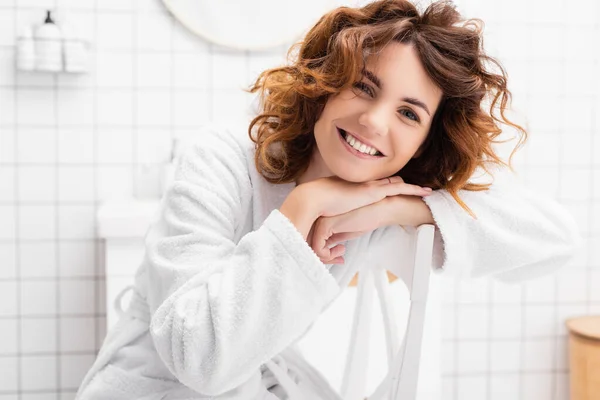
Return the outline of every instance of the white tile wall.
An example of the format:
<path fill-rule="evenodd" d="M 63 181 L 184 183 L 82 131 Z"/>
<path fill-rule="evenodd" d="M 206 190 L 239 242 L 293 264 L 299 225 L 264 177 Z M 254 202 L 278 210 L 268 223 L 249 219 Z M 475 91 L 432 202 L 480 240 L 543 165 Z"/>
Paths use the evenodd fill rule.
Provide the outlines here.
<path fill-rule="evenodd" d="M 71 399 L 105 335 L 103 244 L 95 235 L 95 215 L 99 203 L 115 196 L 159 197 L 159 165 L 169 158 L 170 139 L 194 135 L 198 127 L 213 119 L 245 117 L 253 98 L 240 90 L 264 69 L 283 63 L 287 46 L 272 52 L 237 52 L 216 47 L 189 33 L 170 17 L 158 0 L 7 0 L 0 1 L 0 227 L 0 400 Z M 445 400 L 487 399 L 562 400 L 569 398 L 565 318 L 600 311 L 600 267 L 593 250 L 600 246 L 600 128 L 600 80 L 595 72 L 600 70 L 600 7 L 595 0 L 578 0 L 567 5 L 566 0 L 506 0 L 502 2 L 456 1 L 464 15 L 483 18 L 486 23 L 486 48 L 506 66 L 515 109 L 510 113 L 531 131 L 528 146 L 514 157 L 522 177 L 530 185 L 562 202 L 575 216 L 588 245 L 569 267 L 556 275 L 522 285 L 511 286 L 489 281 L 470 283 L 448 281 L 444 294 L 442 370 Z M 93 43 L 90 74 L 76 76 L 16 72 L 14 66 L 14 40 L 23 24 L 41 20 L 47 7 L 70 11 L 79 23 L 82 34 Z"/>
<path fill-rule="evenodd" d="M 509 74 L 509 87 L 516 95 L 512 103 L 523 111 L 525 125 L 531 133 L 522 164 L 518 164 L 522 176 L 527 183 L 564 204 L 576 219 L 588 245 L 569 266 L 555 275 L 520 285 L 508 286 L 493 282 L 474 288 L 462 284 L 454 285 L 448 298 L 453 304 L 446 305 L 443 324 L 451 331 L 442 336 L 447 349 L 443 355 L 444 383 L 447 389 L 444 399 L 569 399 L 568 384 L 567 334 L 564 324 L 565 318 L 599 312 L 600 264 L 593 255 L 594 243 L 598 243 L 598 196 L 600 184 L 596 155 L 600 149 L 598 113 L 600 106 L 598 91 L 600 80 L 593 74 L 600 66 L 600 15 L 597 2 L 529 1 L 513 3 L 457 1 L 464 14 L 483 17 L 486 22 L 487 48 L 501 59 Z M 576 10 L 586 10 L 584 18 L 576 23 L 568 18 Z"/>

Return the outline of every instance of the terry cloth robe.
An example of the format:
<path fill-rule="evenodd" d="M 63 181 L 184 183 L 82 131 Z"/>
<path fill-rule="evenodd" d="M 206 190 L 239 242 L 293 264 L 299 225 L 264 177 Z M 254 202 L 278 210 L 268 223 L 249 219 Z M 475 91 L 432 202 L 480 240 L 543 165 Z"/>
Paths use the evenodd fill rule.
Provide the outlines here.
<path fill-rule="evenodd" d="M 96 360 L 81 384 L 76 399 L 91 400 L 268 399 L 340 399 L 336 392 L 319 372 L 303 358 L 295 344 L 347 286 L 361 264 L 374 262 L 374 257 L 397 259 L 408 253 L 407 245 L 416 231 L 415 227 L 385 226 L 348 241 L 344 265 L 323 264 L 292 223 L 278 209 L 296 184 L 270 184 L 255 170 L 253 157 L 254 145 L 247 136 L 247 125 L 213 124 L 202 130 L 198 140 L 190 144 L 179 159 L 174 181 L 161 200 L 160 207 L 145 236 L 145 255 L 137 271 L 130 306 L 106 336 Z M 461 192 L 460 196 L 479 218 L 474 220 L 445 190 L 437 190 L 424 199 L 436 221 L 433 267 L 435 272 L 468 278 L 491 277 L 508 282 L 516 282 L 547 274 L 568 263 L 583 243 L 574 219 L 560 204 L 523 186 L 512 173 L 498 171 L 491 190 L 483 192 Z"/>

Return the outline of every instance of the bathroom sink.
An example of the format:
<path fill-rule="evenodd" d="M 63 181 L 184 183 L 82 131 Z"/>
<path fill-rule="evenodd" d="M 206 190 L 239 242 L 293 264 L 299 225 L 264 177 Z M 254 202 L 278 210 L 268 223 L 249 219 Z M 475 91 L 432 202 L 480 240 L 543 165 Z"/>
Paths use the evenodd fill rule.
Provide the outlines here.
<path fill-rule="evenodd" d="M 107 239 L 116 238 L 143 238 L 149 226 L 158 210 L 160 200 L 141 200 L 133 199 L 122 199 L 110 200 L 102 204 L 99 208 L 97 214 L 97 232 L 99 237 Z"/>
<path fill-rule="evenodd" d="M 97 213 L 97 229 L 98 237 L 105 240 L 105 263 L 104 267 L 106 282 L 106 318 L 107 328 L 113 327 L 119 317 L 119 309 L 125 309 L 130 299 L 131 292 L 126 291 L 134 282 L 136 272 L 144 257 L 144 238 L 159 209 L 160 200 L 141 200 L 133 199 L 116 199 L 107 201 L 100 206 Z"/>

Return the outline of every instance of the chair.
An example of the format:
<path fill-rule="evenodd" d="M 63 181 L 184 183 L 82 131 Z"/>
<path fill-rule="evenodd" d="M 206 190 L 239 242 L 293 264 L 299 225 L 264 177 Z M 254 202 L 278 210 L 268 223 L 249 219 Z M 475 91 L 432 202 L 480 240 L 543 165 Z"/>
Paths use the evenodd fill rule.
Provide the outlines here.
<path fill-rule="evenodd" d="M 414 400 L 416 396 L 426 306 L 427 302 L 433 251 L 434 225 L 426 224 L 416 228 L 415 241 L 412 245 L 414 249 L 414 258 L 412 263 L 405 263 L 392 269 L 395 275 L 404 282 L 410 294 L 410 302 L 409 317 L 402 343 L 399 347 L 398 329 L 392 302 L 388 277 L 396 278 L 381 265 L 370 266 L 362 270 L 358 277 L 358 287 L 348 354 L 346 361 L 340 396 L 345 400 Z M 377 291 L 382 312 L 387 351 L 388 373 L 372 394 L 366 396 L 367 371 L 368 365 L 367 360 L 369 348 L 371 307 L 374 291 Z"/>

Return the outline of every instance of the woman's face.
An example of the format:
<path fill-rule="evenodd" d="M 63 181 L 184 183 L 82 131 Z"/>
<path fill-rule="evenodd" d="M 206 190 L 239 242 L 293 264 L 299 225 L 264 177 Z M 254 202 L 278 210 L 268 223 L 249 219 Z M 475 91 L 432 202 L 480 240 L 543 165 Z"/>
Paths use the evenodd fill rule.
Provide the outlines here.
<path fill-rule="evenodd" d="M 434 114 L 442 97 L 442 92 L 427 75 L 413 47 L 409 45 L 395 42 L 386 47 L 377 58 L 372 56 L 367 60 L 366 67 L 361 80 L 349 89 L 329 98 L 320 117 L 313 128 L 317 146 L 311 165 L 313 178 L 335 175 L 347 181 L 362 182 L 384 178 L 393 175 L 403 168 L 410 159 L 418 155 L 418 150 L 425 140 L 429 131 Z M 352 148 L 362 148 L 363 152 L 373 153 L 373 148 L 379 152 L 375 155 L 365 155 Z M 363 146 L 360 142 L 370 144 L 371 148 Z M 353 142 L 354 146 L 350 145 L 347 140 Z"/>

